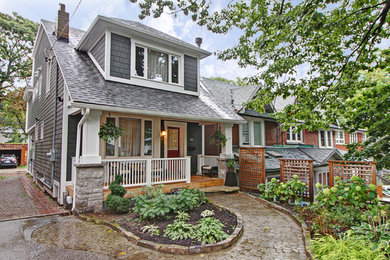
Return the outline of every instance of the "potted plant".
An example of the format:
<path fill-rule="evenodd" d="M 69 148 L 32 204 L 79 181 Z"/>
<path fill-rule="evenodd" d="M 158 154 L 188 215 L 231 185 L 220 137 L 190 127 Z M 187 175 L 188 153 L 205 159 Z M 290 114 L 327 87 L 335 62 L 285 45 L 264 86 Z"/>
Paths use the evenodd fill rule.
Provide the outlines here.
<path fill-rule="evenodd" d="M 234 158 L 232 159 L 227 159 L 226 166 L 227 167 L 227 171 L 225 179 L 225 186 L 237 186 L 237 180 L 235 170 L 236 166 L 236 162 L 235 162 Z"/>
<path fill-rule="evenodd" d="M 215 143 L 219 148 L 223 148 L 226 144 L 227 139 L 225 135 L 218 130 L 214 133 L 214 134 L 210 136 L 210 144 L 214 144 Z"/>
<path fill-rule="evenodd" d="M 123 133 L 123 128 L 119 127 L 118 127 L 111 121 L 107 121 L 107 122 L 102 124 L 99 131 L 98 135 L 100 139 L 101 139 L 105 142 L 107 142 L 111 139 L 115 139 L 114 140 L 121 136 Z"/>

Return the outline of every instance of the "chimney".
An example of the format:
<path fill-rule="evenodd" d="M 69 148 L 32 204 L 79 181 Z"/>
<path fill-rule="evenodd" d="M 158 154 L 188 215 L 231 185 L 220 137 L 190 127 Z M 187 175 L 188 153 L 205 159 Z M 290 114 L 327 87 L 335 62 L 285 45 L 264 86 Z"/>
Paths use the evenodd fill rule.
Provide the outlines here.
<path fill-rule="evenodd" d="M 65 12 L 65 5 L 61 3 L 58 5 L 60 6 L 58 12 L 56 23 L 56 34 L 57 38 L 67 39 L 68 41 L 69 37 L 69 13 Z"/>
<path fill-rule="evenodd" d="M 195 40 L 196 45 L 200 48 L 202 43 L 202 38 L 200 37 L 196 37 Z"/>

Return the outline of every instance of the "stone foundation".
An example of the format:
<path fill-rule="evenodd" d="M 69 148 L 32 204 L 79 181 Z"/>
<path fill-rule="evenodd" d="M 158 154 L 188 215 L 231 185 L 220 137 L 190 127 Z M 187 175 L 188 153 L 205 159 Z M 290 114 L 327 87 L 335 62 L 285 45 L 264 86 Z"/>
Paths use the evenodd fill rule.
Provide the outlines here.
<path fill-rule="evenodd" d="M 102 211 L 103 201 L 104 172 L 103 164 L 76 164 L 76 176 L 75 199 L 75 211 L 77 214 L 84 213 L 93 213 Z"/>
<path fill-rule="evenodd" d="M 220 155 L 220 158 L 218 160 L 218 178 L 221 179 L 225 180 L 226 174 L 228 170 L 227 165 L 226 166 L 228 158 L 226 156 L 222 155 Z"/>

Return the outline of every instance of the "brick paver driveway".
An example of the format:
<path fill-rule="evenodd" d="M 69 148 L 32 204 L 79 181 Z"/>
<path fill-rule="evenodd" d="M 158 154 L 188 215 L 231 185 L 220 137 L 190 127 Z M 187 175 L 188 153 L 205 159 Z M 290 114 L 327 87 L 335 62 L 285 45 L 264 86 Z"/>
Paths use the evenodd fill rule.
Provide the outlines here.
<path fill-rule="evenodd" d="M 83 222 L 74 217 L 58 217 L 42 218 L 26 222 L 25 228 L 30 229 L 33 235 L 29 243 L 21 243 L 23 248 L 27 245 L 35 246 L 48 244 L 45 250 L 56 247 L 57 253 L 66 251 L 68 257 L 76 257 L 70 249 L 76 249 L 100 255 L 101 257 L 125 259 L 238 259 L 306 259 L 302 236 L 296 223 L 287 216 L 266 206 L 260 202 L 245 195 L 236 193 L 237 194 L 214 194 L 207 196 L 214 202 L 238 212 L 242 215 L 244 222 L 244 234 L 233 247 L 218 252 L 198 255 L 169 255 L 160 253 L 132 244 L 125 238 L 106 226 Z M 84 259 L 98 259 L 94 256 L 84 256 Z"/>
<path fill-rule="evenodd" d="M 64 213 L 66 211 L 46 195 L 37 187 L 32 183 L 32 179 L 26 176 L 26 172 L 24 170 L 10 169 L 0 169 L 0 220 L 43 215 L 50 214 Z"/>

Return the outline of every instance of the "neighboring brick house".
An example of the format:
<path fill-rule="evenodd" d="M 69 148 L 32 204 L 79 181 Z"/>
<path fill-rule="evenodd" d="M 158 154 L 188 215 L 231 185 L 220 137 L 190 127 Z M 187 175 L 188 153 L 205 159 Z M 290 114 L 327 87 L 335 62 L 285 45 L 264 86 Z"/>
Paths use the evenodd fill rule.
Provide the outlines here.
<path fill-rule="evenodd" d="M 347 133 L 335 125 L 330 125 L 328 129 L 324 130 L 311 131 L 305 130 L 295 133 L 293 127 L 283 132 L 279 124 L 271 115 L 271 113 L 281 111 L 285 106 L 294 102 L 294 98 L 290 97 L 286 99 L 279 97 L 271 104 L 265 106 L 265 113 L 259 113 L 245 107 L 245 103 L 251 100 L 255 95 L 258 90 L 258 86 L 248 86 L 242 87 L 227 83 L 207 78 L 202 78 L 201 83 L 211 94 L 220 99 L 226 106 L 230 106 L 234 111 L 245 119 L 248 123 L 239 125 L 233 125 L 233 138 L 232 142 L 237 151 L 238 147 L 275 146 L 287 145 L 300 146 L 310 146 L 322 148 L 336 148 L 343 151 L 347 151 L 346 144 L 360 142 L 364 141 L 366 137 L 365 131 L 361 130 L 354 133 Z M 217 129 L 216 125 L 207 127 Z"/>
<path fill-rule="evenodd" d="M 222 103 L 200 85 L 200 60 L 209 56 L 210 52 L 137 22 L 101 16 L 97 16 L 87 32 L 68 27 L 69 15 L 61 3 L 56 23 L 41 20 L 33 50 L 33 73 L 32 86 L 26 90 L 24 98 L 27 102 L 27 128 L 29 147 L 28 173 L 32 174 L 36 183 L 63 204 L 67 194 L 73 194 L 73 209 L 83 211 L 99 211 L 102 205 L 103 193 L 118 172 L 124 175 L 124 186 L 129 187 L 162 183 L 191 182 L 191 170 L 197 168 L 197 155 L 207 153 L 214 148 L 205 146 L 204 130 L 206 126 L 218 123 L 221 131 L 230 139 L 220 153 L 232 155 L 232 125 L 244 123 L 244 119 Z M 97 136 L 101 126 L 109 121 L 125 130 L 120 138 L 104 142 Z"/>

